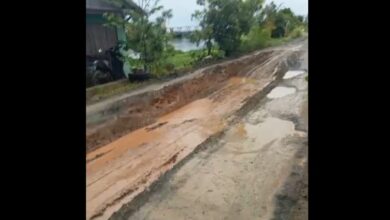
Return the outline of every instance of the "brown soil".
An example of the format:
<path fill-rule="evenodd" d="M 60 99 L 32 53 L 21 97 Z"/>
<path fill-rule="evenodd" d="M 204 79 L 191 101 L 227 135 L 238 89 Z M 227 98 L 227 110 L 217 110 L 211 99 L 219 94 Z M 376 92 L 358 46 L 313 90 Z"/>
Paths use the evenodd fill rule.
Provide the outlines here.
<path fill-rule="evenodd" d="M 157 91 L 146 92 L 133 97 L 129 100 L 117 107 L 121 109 L 119 113 L 114 118 L 96 126 L 92 126 L 87 130 L 86 143 L 88 152 L 109 143 L 125 134 L 144 126 L 154 123 L 157 118 L 197 99 L 202 98 L 221 88 L 227 80 L 234 76 L 241 76 L 248 72 L 254 65 L 258 65 L 267 60 L 273 53 L 272 51 L 267 51 L 254 56 L 247 57 L 230 62 L 225 65 L 218 65 L 212 66 L 206 69 L 197 77 L 187 81 L 182 82 L 169 86 Z M 116 113 L 117 108 L 112 111 Z M 109 111 L 104 114 L 110 114 Z"/>

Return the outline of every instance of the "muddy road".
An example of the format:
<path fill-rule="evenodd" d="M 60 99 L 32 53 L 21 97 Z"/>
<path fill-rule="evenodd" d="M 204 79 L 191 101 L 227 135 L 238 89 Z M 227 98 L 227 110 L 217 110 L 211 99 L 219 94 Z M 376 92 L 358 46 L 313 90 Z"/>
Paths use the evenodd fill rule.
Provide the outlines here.
<path fill-rule="evenodd" d="M 90 123 L 87 138 L 90 142 L 87 158 L 87 219 L 287 219 L 305 219 L 307 214 L 301 211 L 306 209 L 307 171 L 307 83 L 305 79 L 307 66 L 307 41 L 300 41 L 295 43 L 262 51 L 231 61 L 206 68 L 162 87 L 140 92 L 132 95 L 128 94 L 117 100 L 101 104 L 106 110 L 114 107 L 115 111 L 99 113 L 96 106 L 90 118 L 106 115 L 99 124 Z"/>

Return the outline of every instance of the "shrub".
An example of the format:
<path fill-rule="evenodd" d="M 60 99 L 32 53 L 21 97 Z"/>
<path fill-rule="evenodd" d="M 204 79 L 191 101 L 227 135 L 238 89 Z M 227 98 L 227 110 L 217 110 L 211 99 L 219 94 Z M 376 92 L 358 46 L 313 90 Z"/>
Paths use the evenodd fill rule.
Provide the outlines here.
<path fill-rule="evenodd" d="M 171 73 L 175 70 L 175 65 L 172 63 L 167 63 L 164 65 L 166 70 Z"/>
<path fill-rule="evenodd" d="M 267 46 L 267 43 L 270 39 L 270 30 L 268 29 L 262 28 L 258 26 L 254 26 L 246 36 L 243 36 L 240 48 L 240 52 L 250 52 L 256 50 L 261 49 Z"/>
<path fill-rule="evenodd" d="M 294 29 L 289 35 L 289 37 L 294 38 L 298 38 L 302 36 L 303 36 L 304 30 L 304 28 L 302 27 L 298 27 Z"/>

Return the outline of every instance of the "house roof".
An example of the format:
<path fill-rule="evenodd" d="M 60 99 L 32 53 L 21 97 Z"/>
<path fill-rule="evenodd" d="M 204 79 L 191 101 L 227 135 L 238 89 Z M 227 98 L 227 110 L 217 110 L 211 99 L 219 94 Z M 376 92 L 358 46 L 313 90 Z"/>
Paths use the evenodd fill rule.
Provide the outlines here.
<path fill-rule="evenodd" d="M 111 3 L 107 0 L 86 0 L 86 6 L 87 12 L 110 12 L 108 11 L 115 12 L 120 12 L 122 7 L 119 5 L 121 5 L 120 1 L 112 1 L 115 3 Z M 126 6 L 132 8 L 136 10 L 141 10 L 138 5 L 137 5 L 131 0 L 125 0 L 125 2 Z"/>

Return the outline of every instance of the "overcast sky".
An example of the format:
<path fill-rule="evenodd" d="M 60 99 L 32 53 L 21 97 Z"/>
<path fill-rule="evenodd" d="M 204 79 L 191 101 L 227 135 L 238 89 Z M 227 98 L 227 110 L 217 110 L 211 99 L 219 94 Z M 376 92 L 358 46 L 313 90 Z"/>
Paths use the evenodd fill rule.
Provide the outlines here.
<path fill-rule="evenodd" d="M 160 0 L 160 4 L 164 6 L 165 9 L 172 9 L 173 17 L 169 21 L 168 26 L 172 27 L 183 26 L 197 26 L 197 21 L 191 21 L 191 14 L 196 10 L 201 8 L 196 4 L 196 0 Z M 307 15 L 308 11 L 308 0 L 266 0 L 267 5 L 270 1 L 274 1 L 278 5 L 283 2 L 283 6 L 291 8 L 293 12 L 299 15 Z"/>

